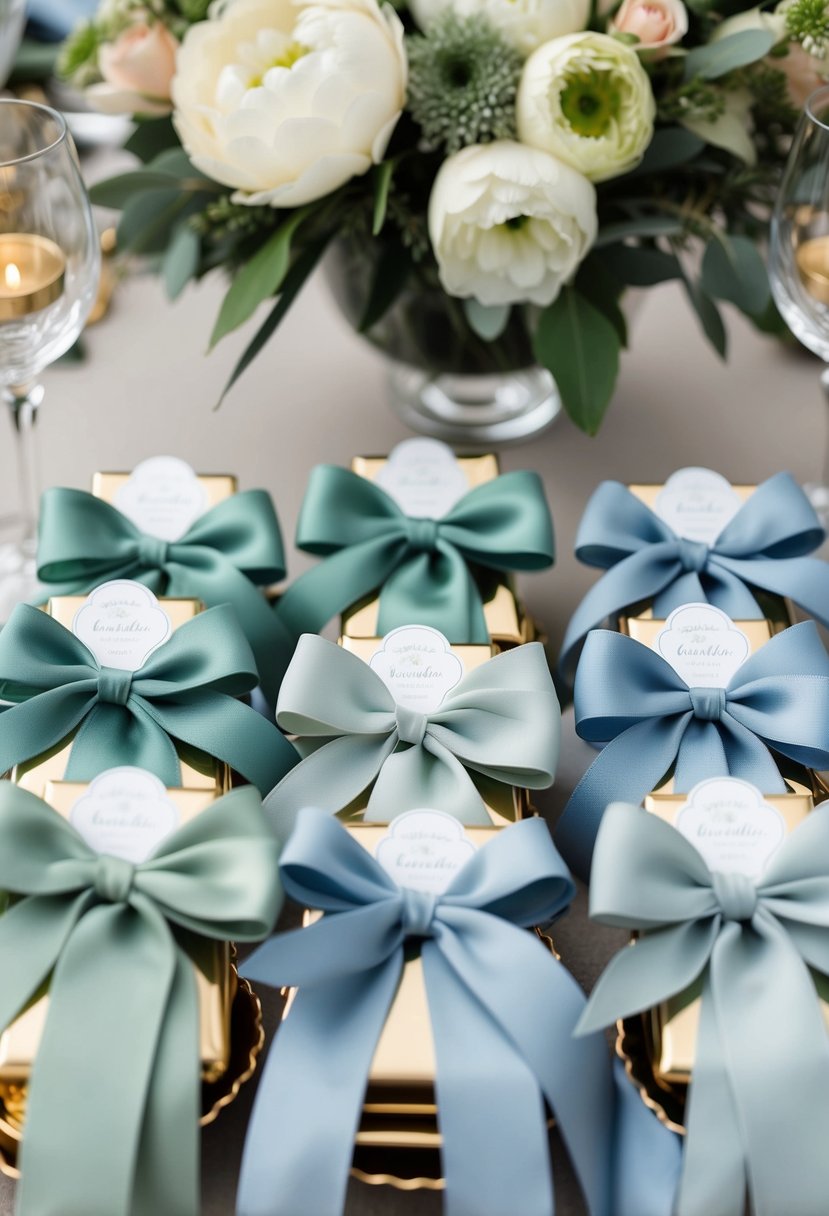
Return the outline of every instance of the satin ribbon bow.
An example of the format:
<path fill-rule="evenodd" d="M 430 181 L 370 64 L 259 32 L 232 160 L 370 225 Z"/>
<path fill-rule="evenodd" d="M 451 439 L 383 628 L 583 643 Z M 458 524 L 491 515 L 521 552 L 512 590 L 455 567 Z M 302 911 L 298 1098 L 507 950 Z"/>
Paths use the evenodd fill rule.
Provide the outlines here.
<path fill-rule="evenodd" d="M 750 587 L 790 598 L 823 623 L 829 625 L 829 563 L 805 557 L 822 543 L 826 534 L 805 495 L 789 473 L 781 473 L 760 484 L 710 546 L 681 537 L 619 482 L 603 482 L 588 502 L 578 533 L 575 552 L 581 562 L 608 570 L 583 599 L 568 625 L 558 666 L 563 676 L 571 680 L 581 643 L 588 631 L 636 603 L 653 599 L 654 617 L 666 618 L 673 609 L 690 602 L 710 601 L 736 620 L 764 617 Z"/>
<path fill-rule="evenodd" d="M 100 666 L 86 646 L 61 624 L 33 606 L 19 604 L 0 633 L 0 695 L 15 703 L 0 715 L 0 773 L 58 745 L 79 726 L 71 748 L 65 779 L 87 781 L 109 767 L 128 764 L 151 770 L 168 786 L 181 785 L 181 770 L 174 739 L 228 763 L 265 794 L 296 761 L 296 753 L 278 729 L 255 710 L 235 699 L 257 685 L 254 657 L 230 605 L 208 609 L 177 629 L 135 672 Z"/>
<path fill-rule="evenodd" d="M 278 678 L 290 658 L 279 653 L 285 641 L 272 610 L 257 587 L 280 581 L 285 575 L 281 534 L 270 496 L 264 490 L 249 490 L 234 495 L 201 515 L 178 541 L 168 542 L 143 532 L 114 506 L 86 492 L 54 487 L 43 494 L 40 509 L 38 545 L 38 577 L 44 584 L 55 584 L 49 594 L 85 593 L 107 580 L 125 578 L 141 582 L 158 595 L 201 599 L 209 607 L 229 602 L 235 610 L 255 656 L 263 692 L 273 705 L 278 691 Z"/>
<path fill-rule="evenodd" d="M 282 899 L 277 871 L 278 851 L 252 787 L 232 791 L 165 839 L 150 859 L 138 864 L 93 852 L 68 822 L 35 796 L 6 781 L 0 784 L 0 887 L 22 897 L 0 918 L 0 1025 L 6 1027 L 49 980 L 49 1011 L 29 1083 L 17 1214 L 27 1216 L 198 1216 L 199 1010 L 194 966 L 187 953 L 188 934 L 220 940 L 260 940 L 272 930 Z"/>
<path fill-rule="evenodd" d="M 277 721 L 284 730 L 300 736 L 298 749 L 314 748 L 270 794 L 265 804 L 280 839 L 286 839 L 301 808 L 313 804 L 333 814 L 345 808 L 375 781 L 363 819 L 382 823 L 405 811 L 424 806 L 444 809 L 468 824 L 488 825 L 492 822 L 468 768 L 480 780 L 541 789 L 552 783 L 558 756 L 560 717 L 558 703 L 541 644 L 532 643 L 507 651 L 468 673 L 435 711 L 425 714 L 397 705 L 386 685 L 367 663 L 333 643 L 311 634 L 301 637 L 293 661 L 284 678 L 277 707 Z"/>
<path fill-rule="evenodd" d="M 341 1212 L 371 1059 L 402 974 L 405 944 L 419 940 L 436 1055 L 436 1089 L 448 1214 L 552 1216 L 553 1204 L 544 1098 L 554 1110 L 592 1216 L 610 1216 L 608 1201 L 613 1095 L 605 1045 L 601 1036 L 570 1040 L 585 999 L 572 977 L 525 927 L 558 916 L 572 899 L 573 885 L 542 820 L 526 820 L 502 830 L 467 862 L 441 896 L 400 888 L 365 849 L 323 811 L 305 808 L 280 864 L 285 890 L 295 901 L 327 914 L 311 927 L 272 938 L 244 963 L 244 975 L 272 986 L 298 985 L 296 999 L 271 1048 L 258 1091 L 245 1146 L 237 1210 L 240 1216 L 337 1216 Z"/>
<path fill-rule="evenodd" d="M 661 782 L 675 762 L 675 790 L 685 791 L 704 778 L 729 775 L 742 778 L 769 794 L 787 790 L 769 747 L 804 766 L 820 769 L 829 766 L 829 659 L 813 622 L 803 622 L 776 635 L 740 666 L 726 688 L 690 688 L 665 659 L 633 638 L 599 629 L 588 636 L 577 672 L 574 699 L 577 733 L 589 742 L 607 742 L 570 797 L 557 830 L 556 840 L 569 865 L 583 878 L 589 874 L 592 849 L 601 816 L 609 802 L 620 799 L 638 802 Z"/>
<path fill-rule="evenodd" d="M 643 935 L 614 959 L 594 990 L 579 1029 L 586 1033 L 656 1005 L 702 981 L 702 1006 L 688 1110 L 685 1158 L 677 1216 L 743 1216 L 747 1182 L 754 1216 L 811 1216 L 825 1211 L 829 1186 L 829 1104 L 829 1038 L 809 968 L 829 976 L 829 809 L 818 808 L 786 839 L 761 879 L 756 881 L 738 873 L 711 872 L 694 846 L 660 818 L 634 807 L 616 803 L 608 808 L 596 843 L 590 891 L 590 915 L 602 923 L 639 932 Z"/>
<path fill-rule="evenodd" d="M 381 637 L 396 627 L 417 621 L 442 631 L 452 643 L 487 643 L 489 638 L 479 590 L 470 566 L 503 572 L 542 570 L 554 561 L 552 521 L 540 477 L 528 471 L 511 472 L 470 490 L 442 519 L 408 517 L 379 485 L 337 466 L 322 465 L 313 469 L 297 527 L 297 547 L 326 558 L 321 564 L 296 580 L 281 599 L 276 614 L 291 635 L 319 631 L 330 619 L 364 597 L 380 589 L 378 632 Z"/>

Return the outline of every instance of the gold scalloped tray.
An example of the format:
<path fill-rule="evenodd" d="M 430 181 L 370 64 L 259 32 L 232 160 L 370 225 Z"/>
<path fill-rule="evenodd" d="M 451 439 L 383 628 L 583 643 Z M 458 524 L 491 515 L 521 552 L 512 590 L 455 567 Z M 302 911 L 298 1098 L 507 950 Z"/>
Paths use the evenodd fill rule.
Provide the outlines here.
<path fill-rule="evenodd" d="M 201 1126 L 206 1126 L 217 1119 L 221 1111 L 235 1100 L 244 1084 L 250 1079 L 256 1070 L 265 1038 L 263 1024 L 261 1002 L 247 980 L 239 977 L 234 965 L 233 969 L 236 988 L 231 1014 L 231 1054 L 229 1066 L 225 1073 L 215 1082 L 203 1084 Z M 11 1178 L 20 1179 L 20 1172 L 16 1165 L 17 1151 L 21 1141 L 24 1120 L 26 1087 L 8 1085 L 0 1095 L 0 1172 Z"/>
<path fill-rule="evenodd" d="M 656 1114 L 657 1118 L 671 1130 L 680 1134 L 685 1135 L 684 1120 L 687 1086 L 679 1084 L 671 1084 L 656 1077 L 652 1066 L 653 1050 L 649 1020 L 644 1014 L 627 1019 L 618 1021 L 615 1047 L 617 1056 L 623 1061 L 627 1076 L 638 1092 L 644 1104 Z"/>

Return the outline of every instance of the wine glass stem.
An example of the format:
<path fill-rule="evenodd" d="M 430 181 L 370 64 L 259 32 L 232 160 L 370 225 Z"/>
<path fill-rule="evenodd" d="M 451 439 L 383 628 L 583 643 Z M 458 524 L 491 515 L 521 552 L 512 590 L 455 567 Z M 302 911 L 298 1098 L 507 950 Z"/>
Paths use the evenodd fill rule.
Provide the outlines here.
<path fill-rule="evenodd" d="M 45 391 L 40 383 L 8 387 L 3 390 L 4 399 L 10 411 L 14 431 L 18 471 L 18 489 L 20 516 L 20 540 L 23 548 L 33 553 L 36 543 L 36 534 L 40 489 L 40 466 L 36 427 L 37 414 Z"/>

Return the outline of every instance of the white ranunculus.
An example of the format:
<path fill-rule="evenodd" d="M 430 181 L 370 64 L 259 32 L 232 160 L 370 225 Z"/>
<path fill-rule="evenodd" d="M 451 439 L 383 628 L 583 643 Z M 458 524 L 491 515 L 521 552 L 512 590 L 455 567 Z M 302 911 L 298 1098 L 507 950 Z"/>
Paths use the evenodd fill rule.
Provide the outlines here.
<path fill-rule="evenodd" d="M 549 152 L 574 167 L 594 181 L 601 181 L 627 172 L 639 162 L 652 137 L 655 105 L 649 79 L 635 51 L 611 36 L 586 31 L 555 39 L 538 48 L 525 63 L 517 99 L 518 130 L 521 141 Z"/>
<path fill-rule="evenodd" d="M 381 160 L 405 101 L 406 65 L 401 22 L 389 5 L 381 9 L 376 0 L 232 0 L 189 29 L 180 49 L 172 89 L 175 129 L 194 164 L 209 177 L 236 189 L 235 202 L 291 208 L 321 198 Z"/>
<path fill-rule="evenodd" d="M 467 147 L 444 162 L 433 185 L 429 206 L 429 232 L 444 289 L 453 296 L 476 299 L 485 306 L 524 302 L 546 306 L 556 298 L 562 285 L 570 279 L 595 239 L 597 226 L 595 189 L 585 177 L 548 154 L 512 141 L 500 141 Z"/>
<path fill-rule="evenodd" d="M 448 9 L 453 9 L 459 16 L 479 16 L 487 18 L 516 46 L 526 54 L 550 39 L 586 28 L 590 13 L 590 0 L 409 0 L 409 7 L 421 28 L 425 29 L 438 16 Z"/>

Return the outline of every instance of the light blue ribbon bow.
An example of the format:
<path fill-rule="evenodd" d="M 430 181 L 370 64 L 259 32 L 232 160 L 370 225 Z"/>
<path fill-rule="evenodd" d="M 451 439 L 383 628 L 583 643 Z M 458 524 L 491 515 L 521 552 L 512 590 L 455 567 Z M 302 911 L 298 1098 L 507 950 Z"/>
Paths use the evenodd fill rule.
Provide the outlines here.
<path fill-rule="evenodd" d="M 675 789 L 684 792 L 704 778 L 727 775 L 743 778 L 770 795 L 787 789 L 769 748 L 802 765 L 819 769 L 829 766 L 829 658 L 813 622 L 804 622 L 775 635 L 738 669 L 726 689 L 690 688 L 666 660 L 636 639 L 600 629 L 589 634 L 577 672 L 574 699 L 577 733 L 588 742 L 608 742 L 573 792 L 556 831 L 557 844 L 573 870 L 582 877 L 588 876 L 593 845 L 604 808 L 619 798 L 637 803 L 661 782 L 675 762 Z"/>
<path fill-rule="evenodd" d="M 593 992 L 578 1031 L 586 1033 L 655 1006 L 702 979 L 702 1006 L 686 1123 L 686 1150 L 676 1216 L 743 1216 L 747 1183 L 753 1216 L 817 1216 L 826 1211 L 829 1192 L 829 1040 L 809 968 L 829 975 L 829 809 L 817 808 L 784 842 L 761 879 L 755 882 L 742 874 L 711 872 L 694 846 L 669 824 L 636 807 L 616 803 L 608 807 L 596 843 L 590 893 L 590 915 L 602 923 L 642 934 L 613 960 Z"/>
<path fill-rule="evenodd" d="M 570 1040 L 585 999 L 572 977 L 525 927 L 557 917 L 571 901 L 574 887 L 542 820 L 525 820 L 502 830 L 467 862 L 441 896 L 400 888 L 361 845 L 323 811 L 305 808 L 281 857 L 284 888 L 301 905 L 323 910 L 326 916 L 308 928 L 272 938 L 240 968 L 248 978 L 277 987 L 298 985 L 296 999 L 271 1048 L 258 1091 L 245 1146 L 237 1210 L 240 1216 L 337 1216 L 341 1213 L 370 1064 L 404 966 L 404 946 L 419 939 L 436 1054 L 436 1088 L 448 1216 L 551 1216 L 554 1210 L 544 1098 L 553 1110 L 592 1216 L 621 1216 L 622 1209 L 610 1203 L 614 1095 L 605 1043 L 600 1035 Z"/>
<path fill-rule="evenodd" d="M 791 598 L 822 623 L 829 624 L 829 564 L 806 556 L 822 543 L 826 534 L 806 497 L 789 473 L 779 473 L 758 487 L 710 546 L 684 539 L 619 482 L 602 482 L 588 503 L 578 531 L 575 551 L 579 561 L 608 571 L 587 593 L 568 625 L 558 666 L 562 677 L 571 682 L 581 643 L 590 630 L 636 603 L 653 599 L 654 616 L 664 618 L 683 603 L 709 601 L 737 620 L 764 617 L 750 587 Z"/>

